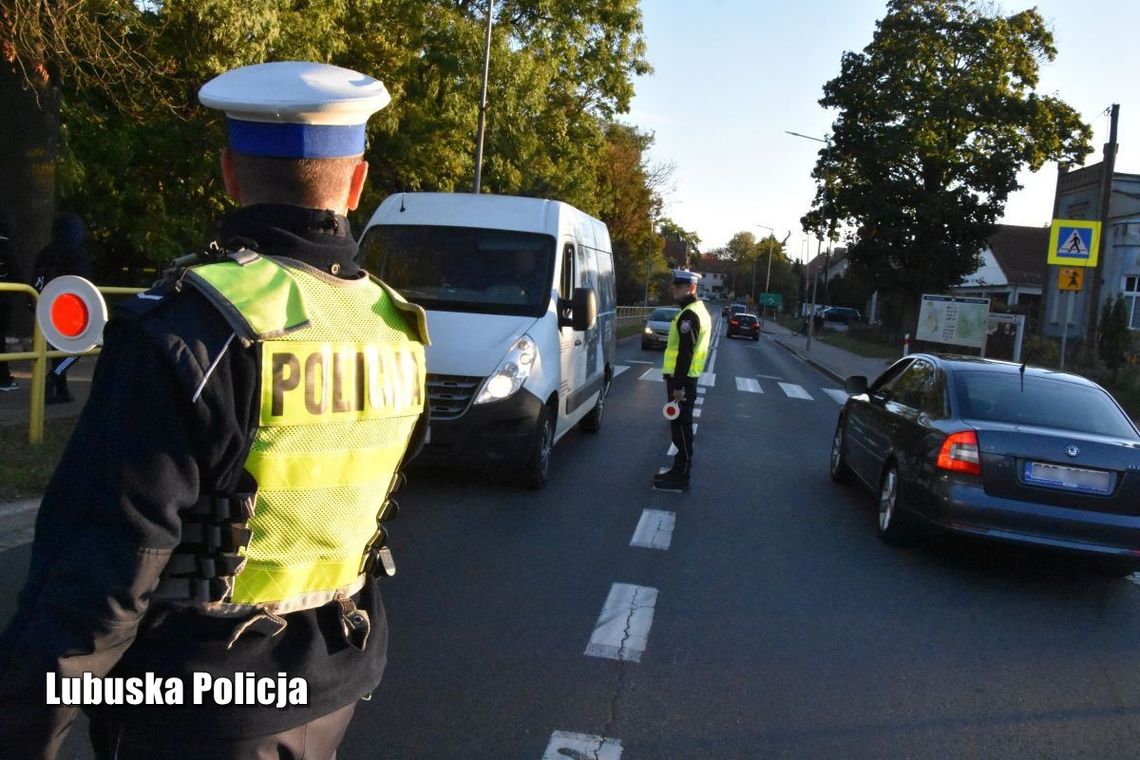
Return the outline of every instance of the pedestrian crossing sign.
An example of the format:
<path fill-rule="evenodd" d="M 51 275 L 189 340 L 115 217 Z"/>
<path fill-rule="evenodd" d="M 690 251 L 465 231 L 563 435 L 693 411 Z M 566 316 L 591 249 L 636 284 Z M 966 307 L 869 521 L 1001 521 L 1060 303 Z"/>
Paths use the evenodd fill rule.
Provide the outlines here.
<path fill-rule="evenodd" d="M 1047 264 L 1071 267 L 1095 267 L 1097 263 L 1100 232 L 1100 223 L 1095 221 L 1054 219 L 1052 222 Z"/>

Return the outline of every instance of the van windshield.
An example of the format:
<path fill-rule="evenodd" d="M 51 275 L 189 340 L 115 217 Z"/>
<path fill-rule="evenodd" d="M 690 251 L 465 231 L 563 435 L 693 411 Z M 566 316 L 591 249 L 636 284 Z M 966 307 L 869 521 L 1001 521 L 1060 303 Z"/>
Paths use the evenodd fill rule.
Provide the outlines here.
<path fill-rule="evenodd" d="M 442 226 L 412 226 L 378 225 L 367 230 L 361 242 L 358 260 L 366 270 L 379 277 L 410 301 L 427 309 L 538 317 L 547 311 L 552 289 L 555 241 L 547 235 L 514 231 Z"/>

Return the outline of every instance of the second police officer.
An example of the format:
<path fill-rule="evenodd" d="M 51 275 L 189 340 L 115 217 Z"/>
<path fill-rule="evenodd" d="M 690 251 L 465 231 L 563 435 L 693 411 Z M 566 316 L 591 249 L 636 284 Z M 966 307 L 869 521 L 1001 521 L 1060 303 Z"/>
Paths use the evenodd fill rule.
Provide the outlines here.
<path fill-rule="evenodd" d="M 674 300 L 681 308 L 671 323 L 664 355 L 662 370 L 668 401 L 677 402 L 681 412 L 670 422 L 672 442 L 677 450 L 672 466 L 654 476 L 654 489 L 685 492 L 689 487 L 693 453 L 693 411 L 697 395 L 698 379 L 705 366 L 711 335 L 711 318 L 703 302 L 697 299 L 697 285 L 700 279 L 700 274 L 683 270 L 674 270 L 672 293 Z"/>
<path fill-rule="evenodd" d="M 28 579 L 15 616 L 0 641 L 0 757 L 54 757 L 76 715 L 75 706 L 46 703 L 44 684 L 83 677 L 176 681 L 186 686 L 181 706 L 88 706 L 92 741 L 99 758 L 331 758 L 359 702 L 377 687 L 386 663 L 387 624 L 374 575 L 394 570 L 379 522 L 407 452 L 415 449 L 426 427 L 424 348 L 427 338 L 424 313 L 355 265 L 357 247 L 344 214 L 357 206 L 366 175 L 364 122 L 390 99 L 380 81 L 324 63 L 278 62 L 235 69 L 211 80 L 199 92 L 203 105 L 226 112 L 230 146 L 221 154 L 224 186 L 241 207 L 221 220 L 221 247 L 207 263 L 171 272 L 159 286 L 121 305 L 107 327 L 88 402 L 40 506 Z M 243 676 L 306 685 L 303 703 L 235 706 L 213 691 L 197 706 L 188 692 L 199 677 L 235 682 Z"/>

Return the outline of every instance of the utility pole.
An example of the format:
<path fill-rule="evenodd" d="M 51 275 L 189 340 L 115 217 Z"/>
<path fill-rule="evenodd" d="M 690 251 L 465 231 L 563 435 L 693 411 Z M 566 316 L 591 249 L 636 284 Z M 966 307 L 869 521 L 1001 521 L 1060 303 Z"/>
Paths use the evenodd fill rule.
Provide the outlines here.
<path fill-rule="evenodd" d="M 484 59 L 481 96 L 479 108 L 475 160 L 475 170 L 473 188 L 473 193 L 480 194 L 481 182 L 481 173 L 483 158 L 483 149 L 487 102 L 491 37 L 494 0 L 488 0 L 484 52 Z"/>
<path fill-rule="evenodd" d="M 814 322 L 818 281 L 818 261 L 823 237 L 817 237 L 817 262 L 813 279 L 810 311 L 808 317 L 808 327 L 805 351 L 810 351 L 814 330 Z M 827 212 L 829 205 L 829 187 L 825 177 L 822 221 L 826 226 L 826 231 L 829 241 L 829 255 L 831 244 L 831 227 L 828 223 Z M 830 153 L 830 138 L 820 138 L 791 131 L 785 130 L 787 134 L 825 144 L 825 152 Z"/>
<path fill-rule="evenodd" d="M 1104 145 L 1103 171 L 1099 215 L 1101 229 L 1097 265 L 1093 268 L 1089 292 L 1084 352 L 1084 363 L 1089 366 L 1095 364 L 1097 349 L 1098 326 L 1100 315 L 1100 296 L 1102 284 L 1102 275 L 1111 244 L 1110 225 L 1110 210 L 1117 143 L 1119 104 L 1112 104 L 1111 109 L 1109 142 Z"/>

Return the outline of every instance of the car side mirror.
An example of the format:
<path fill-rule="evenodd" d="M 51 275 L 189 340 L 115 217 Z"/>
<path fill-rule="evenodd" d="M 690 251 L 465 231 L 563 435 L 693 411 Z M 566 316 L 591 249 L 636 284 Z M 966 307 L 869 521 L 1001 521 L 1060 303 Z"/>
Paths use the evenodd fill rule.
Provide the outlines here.
<path fill-rule="evenodd" d="M 849 396 L 865 394 L 868 389 L 868 380 L 866 376 L 859 375 L 855 375 L 847 378 L 845 385 L 845 391 Z"/>
<path fill-rule="evenodd" d="M 575 331 L 584 331 L 590 329 L 595 325 L 597 313 L 595 292 L 590 288 L 574 288 L 572 299 L 558 299 L 559 315 L 558 324 L 560 328 L 568 326 Z"/>

